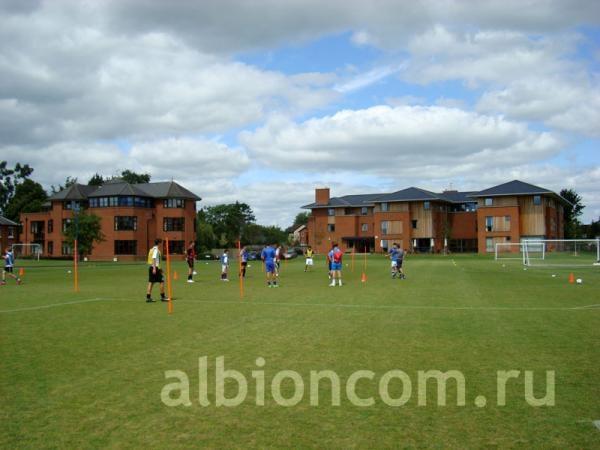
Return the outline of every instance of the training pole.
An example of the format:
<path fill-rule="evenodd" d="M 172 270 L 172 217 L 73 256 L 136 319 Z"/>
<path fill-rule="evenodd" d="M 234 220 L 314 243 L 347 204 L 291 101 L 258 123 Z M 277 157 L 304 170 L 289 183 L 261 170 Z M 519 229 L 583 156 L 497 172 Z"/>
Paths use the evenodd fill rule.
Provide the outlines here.
<path fill-rule="evenodd" d="M 242 265 L 241 246 L 241 242 L 242 241 L 238 240 L 238 258 L 239 274 L 238 279 L 239 277 L 240 300 L 244 298 L 244 283 L 242 273 Z"/>
<path fill-rule="evenodd" d="M 351 272 L 354 273 L 355 257 L 355 249 L 353 246 L 351 257 Z"/>
<path fill-rule="evenodd" d="M 168 304 L 168 314 L 172 314 L 173 310 L 172 301 L 172 295 L 171 276 L 170 257 L 169 244 L 169 240 L 170 239 L 166 238 L 166 256 L 167 282 Z"/>
<path fill-rule="evenodd" d="M 79 292 L 78 274 L 78 240 L 74 238 L 74 290 L 75 292 Z"/>

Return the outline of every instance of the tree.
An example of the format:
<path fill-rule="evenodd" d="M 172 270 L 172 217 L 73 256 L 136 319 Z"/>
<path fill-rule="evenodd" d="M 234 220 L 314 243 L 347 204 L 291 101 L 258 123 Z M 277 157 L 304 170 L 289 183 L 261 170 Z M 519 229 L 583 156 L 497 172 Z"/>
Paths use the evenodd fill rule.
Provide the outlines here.
<path fill-rule="evenodd" d="M 104 179 L 101 174 L 95 173 L 88 181 L 87 185 L 92 186 L 100 186 L 104 184 Z"/>
<path fill-rule="evenodd" d="M 579 233 L 580 223 L 578 218 L 580 217 L 585 207 L 582 202 L 581 196 L 573 189 L 562 189 L 559 195 L 571 203 L 564 206 L 565 238 L 570 239 L 578 237 Z"/>
<path fill-rule="evenodd" d="M 136 184 L 149 183 L 152 175 L 145 173 L 139 174 L 127 169 L 121 172 L 121 178 L 126 182 L 132 184 Z"/>
<path fill-rule="evenodd" d="M 63 190 L 68 188 L 73 185 L 77 183 L 78 179 L 75 177 L 66 176 L 65 182 L 64 185 L 59 184 L 58 186 L 51 185 L 51 190 L 52 194 L 55 194 L 62 191 Z"/>
<path fill-rule="evenodd" d="M 302 225 L 307 225 L 310 214 L 309 212 L 301 212 L 296 215 L 293 225 L 294 230 L 295 229 Z"/>
<path fill-rule="evenodd" d="M 219 236 L 219 241 L 224 243 L 228 246 L 234 246 L 237 242 L 246 226 L 255 221 L 255 217 L 250 206 L 244 203 L 237 202 L 232 204 L 223 204 L 209 207 L 203 210 L 203 212 L 198 214 L 199 221 L 203 221 L 211 225 L 216 236 Z"/>
<path fill-rule="evenodd" d="M 28 178 L 29 178 L 33 170 L 28 164 L 22 165 L 18 162 L 13 169 L 8 168 L 8 165 L 7 161 L 0 161 L 0 212 L 4 214 L 7 206 L 14 194 L 17 186 Z"/>
<path fill-rule="evenodd" d="M 197 234 L 196 239 L 196 243 L 198 251 L 202 253 L 209 252 L 216 246 L 217 238 L 212 227 L 209 223 L 198 221 L 196 232 Z"/>
<path fill-rule="evenodd" d="M 104 241 L 105 237 L 101 230 L 101 218 L 94 214 L 87 213 L 84 211 L 79 211 L 67 225 L 63 234 L 67 243 L 73 248 L 75 238 L 77 238 L 78 244 L 78 252 L 80 256 L 88 255 L 92 252 L 94 244 Z"/>
<path fill-rule="evenodd" d="M 30 179 L 26 179 L 21 183 L 16 185 L 14 194 L 8 203 L 5 209 L 4 214 L 7 218 L 16 222 L 19 222 L 19 214 L 26 212 L 38 212 L 42 210 L 42 205 L 47 199 L 47 193 L 40 184 Z"/>

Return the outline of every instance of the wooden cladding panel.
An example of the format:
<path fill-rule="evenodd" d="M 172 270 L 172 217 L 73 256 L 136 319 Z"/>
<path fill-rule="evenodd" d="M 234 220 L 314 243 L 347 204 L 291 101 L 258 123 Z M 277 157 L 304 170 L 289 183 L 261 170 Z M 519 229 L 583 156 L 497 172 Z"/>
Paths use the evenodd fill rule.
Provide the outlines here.
<path fill-rule="evenodd" d="M 519 197 L 520 217 L 520 225 L 521 235 L 526 236 L 546 236 L 544 207 L 543 202 L 539 205 L 534 205 L 533 196 Z"/>
<path fill-rule="evenodd" d="M 412 220 L 417 220 L 417 228 L 412 230 L 411 237 L 416 238 L 429 238 L 433 237 L 433 226 L 432 213 L 431 209 L 425 210 L 423 202 L 412 202 L 410 206 Z"/>

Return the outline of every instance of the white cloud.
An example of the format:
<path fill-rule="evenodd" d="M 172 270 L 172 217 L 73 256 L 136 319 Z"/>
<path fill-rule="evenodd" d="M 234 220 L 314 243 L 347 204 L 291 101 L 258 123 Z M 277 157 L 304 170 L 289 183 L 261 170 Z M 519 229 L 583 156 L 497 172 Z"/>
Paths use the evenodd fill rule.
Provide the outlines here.
<path fill-rule="evenodd" d="M 439 107 L 401 106 L 395 107 L 379 106 L 357 111 L 345 110 L 324 118 L 310 120 L 297 124 L 280 117 L 271 119 L 265 126 L 252 133 L 244 131 L 239 138 L 253 156 L 267 165 L 284 168 L 291 167 L 307 170 L 357 170 L 388 176 L 404 176 L 413 172 L 435 176 L 432 171 L 459 174 L 484 170 L 488 167 L 513 165 L 534 160 L 542 160 L 556 154 L 561 148 L 561 141 L 552 133 L 531 131 L 523 124 L 508 121 L 500 117 L 480 115 L 453 108 Z"/>

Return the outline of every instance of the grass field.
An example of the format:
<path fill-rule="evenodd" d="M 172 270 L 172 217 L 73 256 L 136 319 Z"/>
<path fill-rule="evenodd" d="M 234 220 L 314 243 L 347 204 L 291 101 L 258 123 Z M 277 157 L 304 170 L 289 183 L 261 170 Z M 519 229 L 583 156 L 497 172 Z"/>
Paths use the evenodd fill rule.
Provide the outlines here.
<path fill-rule="evenodd" d="M 180 278 L 174 284 L 173 315 L 164 303 L 145 304 L 144 294 L 147 271 L 144 265 L 101 264 L 81 267 L 81 291 L 75 295 L 67 268 L 45 262 L 28 264 L 23 285 L 0 286 L 0 447 L 5 448 L 93 448 L 98 447 L 193 448 L 324 448 L 455 447 L 600 448 L 600 431 L 592 422 L 600 419 L 600 268 L 577 269 L 576 276 L 585 280 L 580 286 L 567 283 L 569 269 L 524 269 L 518 262 L 502 265 L 482 256 L 410 257 L 406 262 L 407 280 L 390 280 L 387 259 L 370 257 L 367 283 L 361 283 L 359 262 L 354 273 L 345 269 L 346 286 L 329 288 L 324 262 L 318 262 L 313 273 L 304 273 L 301 259 L 283 266 L 280 289 L 266 289 L 260 264 L 252 264 L 245 285 L 245 298 L 241 301 L 235 275 L 230 283 L 219 282 L 219 265 L 199 263 L 195 285 L 185 283 L 183 262 L 173 265 Z M 375 378 L 357 383 L 357 395 L 375 398 L 373 406 L 354 406 L 342 391 L 341 406 L 332 406 L 329 383 L 319 384 L 320 405 L 311 407 L 308 397 L 310 370 L 334 370 L 344 383 L 353 372 L 362 369 L 375 372 Z M 264 406 L 257 406 L 253 371 L 258 357 L 266 359 L 263 369 L 268 387 L 275 373 L 291 369 L 301 374 L 305 384 L 304 396 L 296 406 L 280 407 L 267 390 Z M 447 406 L 437 406 L 435 384 L 427 392 L 427 406 L 418 406 L 416 373 L 421 370 L 459 370 L 466 379 L 466 406 L 457 406 L 455 384 L 449 383 Z M 248 398 L 238 407 L 215 407 L 215 357 L 224 356 L 226 368 L 240 371 L 248 380 Z M 377 393 L 380 376 L 393 369 L 403 370 L 412 380 L 412 396 L 402 407 L 387 406 Z M 167 370 L 180 370 L 189 375 L 191 406 L 168 407 L 160 400 Z M 555 371 L 555 406 L 530 407 L 524 396 L 524 370 L 533 371 L 537 398 L 546 392 L 546 371 Z M 198 360 L 208 356 L 210 406 L 200 406 Z M 506 406 L 496 405 L 498 370 L 520 370 L 520 377 L 507 383 Z M 390 395 L 397 398 L 403 391 L 398 379 L 390 381 Z M 289 379 L 282 386 L 282 395 L 291 397 L 295 391 Z M 474 405 L 479 394 L 488 398 L 485 408 Z M 236 395 L 236 383 L 226 384 L 228 397 Z"/>

